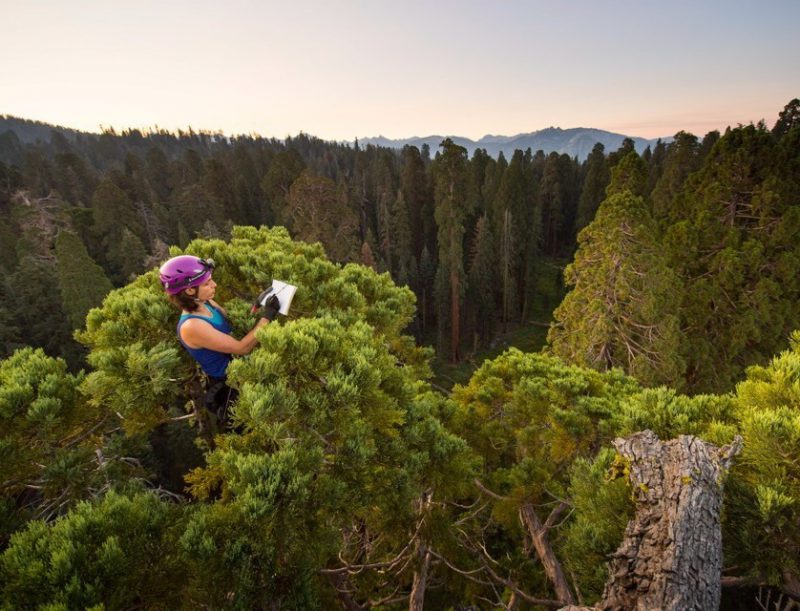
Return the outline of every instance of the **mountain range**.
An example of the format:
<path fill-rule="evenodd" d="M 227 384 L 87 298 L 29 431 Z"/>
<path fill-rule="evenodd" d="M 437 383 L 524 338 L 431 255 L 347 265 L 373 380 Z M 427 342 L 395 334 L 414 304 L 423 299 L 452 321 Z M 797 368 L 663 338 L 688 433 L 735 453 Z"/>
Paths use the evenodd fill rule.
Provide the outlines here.
<path fill-rule="evenodd" d="M 550 127 L 542 130 L 510 136 L 496 135 L 486 135 L 476 141 L 463 137 L 434 135 L 401 139 L 391 139 L 381 136 L 358 139 L 359 146 L 371 145 L 400 149 L 407 145 L 412 145 L 420 148 L 425 144 L 429 145 L 432 155 L 436 153 L 440 144 L 446 137 L 450 137 L 454 142 L 466 148 L 470 158 L 476 149 L 481 148 L 495 158 L 502 152 L 508 160 L 516 149 L 524 151 L 529 148 L 534 152 L 541 150 L 546 154 L 553 152 L 568 155 L 582 161 L 587 157 L 596 143 L 603 143 L 606 153 L 616 150 L 620 147 L 624 139 L 629 137 L 634 141 L 636 150 L 641 153 L 649 146 L 653 147 L 659 139 L 647 139 L 591 128 L 577 128 L 563 129 L 556 127 Z M 78 130 L 0 114 L 0 135 L 9 130 L 13 130 L 21 143 L 32 143 L 38 140 L 48 141 L 53 131 L 60 132 L 71 141 L 80 135 L 89 135 Z M 671 141 L 672 137 L 659 138 L 665 143 Z"/>
<path fill-rule="evenodd" d="M 545 129 L 513 136 L 487 135 L 476 141 L 464 137 L 435 135 L 402 139 L 389 139 L 382 136 L 359 139 L 359 145 L 371 144 L 384 147 L 399 148 L 409 144 L 421 148 L 424 143 L 429 146 L 433 155 L 445 137 L 450 137 L 453 142 L 466 148 L 470 157 L 479 148 L 485 149 L 490 156 L 497 157 L 501 151 L 508 160 L 516 149 L 524 151 L 529 148 L 534 152 L 541 150 L 547 155 L 551 152 L 564 153 L 581 161 L 587 157 L 597 142 L 604 145 L 606 153 L 616 150 L 620 147 L 624 139 L 629 137 L 634 141 L 636 150 L 641 153 L 649 146 L 654 146 L 659 139 L 647 139 L 591 128 L 577 128 L 563 129 L 556 127 L 550 127 Z M 660 138 L 663 142 L 670 142 L 672 137 Z"/>

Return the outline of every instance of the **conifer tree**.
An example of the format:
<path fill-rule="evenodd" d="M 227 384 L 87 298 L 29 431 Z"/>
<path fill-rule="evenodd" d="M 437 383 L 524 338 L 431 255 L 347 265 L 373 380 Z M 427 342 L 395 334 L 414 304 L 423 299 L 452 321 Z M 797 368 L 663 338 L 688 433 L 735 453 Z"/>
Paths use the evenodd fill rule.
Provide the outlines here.
<path fill-rule="evenodd" d="M 200 183 L 196 183 L 189 186 L 183 187 L 176 192 L 176 201 L 174 207 L 179 223 L 179 238 L 182 227 L 187 239 L 191 240 L 201 232 L 206 222 L 210 222 L 216 227 L 222 227 L 225 220 L 222 209 L 217 205 L 212 197 Z"/>
<path fill-rule="evenodd" d="M 144 264 L 147 254 L 146 250 L 141 240 L 130 229 L 126 228 L 121 232 L 118 240 L 111 244 L 108 253 L 108 260 L 118 272 L 119 277 L 128 281 L 143 271 Z"/>
<path fill-rule="evenodd" d="M 459 517 L 455 537 L 467 554 L 459 559 L 463 573 L 482 576 L 478 583 L 503 583 L 518 598 L 520 590 L 532 598 L 553 598 L 550 592 L 565 605 L 575 600 L 573 586 L 567 578 L 557 544 L 560 519 L 569 505 L 570 466 L 578 457 L 592 458 L 614 432 L 606 424 L 618 402 L 639 391 L 637 383 L 617 370 L 604 373 L 568 366 L 555 358 L 511 349 L 498 358 L 486 362 L 475 372 L 467 385 L 454 387 L 453 398 L 457 406 L 447 421 L 448 426 L 462 436 L 482 459 L 480 475 L 473 490 L 476 502 Z M 484 596 L 496 596 L 484 585 Z"/>
<path fill-rule="evenodd" d="M 664 169 L 664 165 L 667 154 L 667 145 L 659 138 L 651 153 L 649 145 L 645 152 L 650 152 L 649 156 L 643 153 L 642 157 L 647 164 L 647 173 L 648 179 L 645 193 L 646 197 L 650 197 L 657 183 L 660 179 Z"/>
<path fill-rule="evenodd" d="M 700 145 L 697 138 L 692 134 L 681 131 L 676 134 L 674 140 L 668 146 L 661 177 L 656 184 L 651 196 L 653 214 L 658 221 L 663 223 L 667 219 L 680 217 L 680 212 L 671 209 L 688 176 L 699 169 L 702 161 L 700 157 Z"/>
<path fill-rule="evenodd" d="M 183 510 L 180 506 L 161 501 L 153 493 L 141 493 L 130 497 L 111 493 L 97 504 L 81 503 L 74 512 L 51 525 L 38 521 L 30 522 L 26 528 L 13 537 L 11 545 L 0 557 L 0 595 L 4 601 L 3 608 L 127 608 L 134 606 L 149 608 L 176 608 L 193 602 L 190 594 L 181 586 L 185 581 L 185 566 L 182 562 L 178 538 L 180 517 Z"/>
<path fill-rule="evenodd" d="M 725 521 L 726 562 L 737 567 L 739 576 L 756 583 L 766 582 L 794 596 L 800 595 L 800 526 L 797 519 L 800 494 L 800 394 L 797 381 L 800 376 L 800 331 L 791 335 L 789 349 L 776 356 L 769 364 L 750 368 L 744 381 L 737 385 L 735 398 L 744 444 L 742 457 L 734 467 L 726 505 Z"/>
<path fill-rule="evenodd" d="M 620 158 L 611 170 L 611 180 L 606 190 L 606 195 L 609 196 L 620 193 L 629 192 L 635 196 L 643 197 L 646 190 L 647 178 L 647 167 L 645 163 L 642 159 L 635 151 L 631 151 Z"/>
<path fill-rule="evenodd" d="M 434 307 L 434 285 L 436 273 L 436 265 L 433 257 L 426 246 L 424 245 L 420 261 L 420 282 L 421 286 L 419 304 L 419 313 L 421 321 L 421 326 L 423 333 L 427 330 L 429 321 Z"/>
<path fill-rule="evenodd" d="M 794 97 L 784 108 L 779 114 L 779 117 L 772 129 L 773 135 L 780 139 L 796 127 L 800 126 L 800 99 Z"/>
<path fill-rule="evenodd" d="M 433 250 L 436 237 L 433 200 L 424 162 L 419 150 L 411 145 L 403 148 L 403 161 L 401 177 L 401 189 L 409 211 L 409 220 L 411 227 L 415 228 L 414 237 L 414 255 L 421 258 L 423 248 L 427 246 L 429 250 Z"/>
<path fill-rule="evenodd" d="M 604 152 L 604 146 L 600 143 L 596 143 L 586 161 L 586 174 L 584 179 L 578 207 L 576 222 L 576 232 L 579 232 L 592 221 L 600 204 L 605 197 L 605 190 L 610 180 L 610 174 Z"/>
<path fill-rule="evenodd" d="M 292 219 L 291 226 L 295 236 L 299 239 L 310 242 L 320 241 L 334 260 L 344 262 L 356 260 L 359 247 L 358 232 L 358 220 L 356 214 L 350 207 L 344 191 L 328 178 L 314 176 L 306 170 L 292 185 L 286 203 L 288 212 Z"/>
<path fill-rule="evenodd" d="M 439 250 L 437 276 L 437 303 L 439 314 L 438 319 L 444 318 L 446 313 L 451 332 L 449 349 L 451 361 L 458 362 L 460 356 L 460 335 L 461 301 L 464 289 L 464 272 L 463 249 L 464 221 L 467 213 L 466 188 L 467 153 L 466 149 L 455 144 L 448 138 L 441 143 L 442 151 L 434 164 L 436 215 Z M 443 326 L 439 319 L 439 326 Z"/>
<path fill-rule="evenodd" d="M 272 159 L 261 183 L 262 189 L 267 200 L 265 221 L 269 224 L 285 224 L 288 220 L 285 213 L 285 205 L 291 185 L 301 174 L 305 170 L 306 165 L 299 153 L 294 149 L 278 152 Z"/>
<path fill-rule="evenodd" d="M 479 219 L 475 229 L 468 275 L 468 302 L 474 322 L 476 341 L 473 349 L 477 349 L 479 341 L 487 342 L 492 334 L 492 325 L 495 315 L 494 291 L 491 289 L 497 284 L 496 277 L 495 244 L 488 219 L 485 215 Z"/>
<path fill-rule="evenodd" d="M 665 231 L 666 250 L 672 265 L 684 279 L 686 290 L 681 310 L 681 324 L 687 340 L 684 345 L 688 386 L 693 391 L 728 390 L 738 380 L 747 365 L 764 362 L 782 347 L 790 331 L 800 325 L 796 306 L 800 291 L 796 270 L 800 264 L 800 243 L 793 237 L 800 233 L 800 213 L 796 203 L 800 187 L 797 174 L 787 171 L 797 159 L 796 148 L 789 154 L 766 128 L 751 125 L 730 130 L 717 142 L 700 170 L 691 176 L 671 207 L 681 215 Z"/>
<path fill-rule="evenodd" d="M 25 347 L 0 363 L 0 419 L 3 429 L 0 451 L 4 472 L 0 495 L 1 518 L 0 538 L 5 544 L 10 533 L 26 519 L 39 518 L 50 520 L 63 514 L 78 501 L 136 474 L 124 463 L 117 460 L 119 453 L 103 444 L 103 435 L 112 429 L 115 424 L 104 409 L 89 404 L 78 390 L 85 374 L 70 375 L 64 360 L 46 356 L 42 350 Z"/>
<path fill-rule="evenodd" d="M 24 331 L 24 340 L 26 345 L 43 348 L 48 355 L 66 357 L 75 345 L 70 337 L 70 326 L 61 303 L 61 296 L 58 289 L 58 273 L 55 261 L 46 259 L 29 253 L 21 259 L 18 269 L 7 278 L 7 295 L 15 326 Z M 69 363 L 73 366 L 79 365 L 75 362 Z"/>
<path fill-rule="evenodd" d="M 494 223 L 501 244 L 500 249 L 504 271 L 503 276 L 504 298 L 504 321 L 516 317 L 524 311 L 524 300 L 527 288 L 526 283 L 534 254 L 538 252 L 539 234 L 539 209 L 534 199 L 530 173 L 528 172 L 522 151 L 517 150 L 503 175 L 492 208 L 496 216 Z M 511 299 L 513 294 L 517 299 Z"/>
<path fill-rule="evenodd" d="M 417 522 L 430 523 L 425 494 L 447 495 L 464 481 L 471 462 L 463 442 L 443 430 L 433 416 L 439 402 L 420 381 L 429 375 L 427 352 L 402 333 L 415 312 L 412 292 L 393 285 L 389 277 L 353 264 L 342 267 L 327 261 L 320 246 L 291 241 L 286 231 L 236 227 L 230 242 L 196 240 L 189 251 L 216 260 L 215 277 L 235 328 L 251 325 L 248 302 L 223 294 L 226 289 L 250 295 L 277 276 L 300 286 L 292 305 L 293 319 L 259 331 L 260 344 L 247 359 L 239 359 L 229 368 L 230 382 L 242 392 L 232 414 L 240 432 L 218 437 L 215 450 L 207 456 L 207 466 L 191 474 L 192 493 L 206 505 L 190 519 L 183 539 L 190 556 L 192 590 L 201 589 L 206 599 L 222 604 L 235 583 L 235 603 L 247 608 L 264 599 L 280 601 L 283 607 L 317 605 L 336 596 L 354 598 L 387 591 L 363 565 L 391 567 L 398 583 L 420 585 L 422 576 L 411 552 L 423 544 Z M 174 336 L 175 313 L 166 302 L 153 272 L 110 294 L 100 309 L 92 310 L 80 338 L 91 347 L 89 360 L 94 369 L 83 384 L 90 399 L 120 413 L 127 433 L 150 429 L 177 412 L 180 381 L 191 386 L 194 369 L 179 352 Z"/>
<path fill-rule="evenodd" d="M 396 266 L 395 276 L 400 285 L 408 283 L 408 275 L 412 266 L 413 250 L 413 237 L 409 220 L 408 208 L 402 190 L 398 190 L 392 207 L 391 214 L 394 238 L 394 247 Z"/>
<path fill-rule="evenodd" d="M 93 232 L 99 242 L 100 251 L 104 256 L 121 239 L 123 230 L 127 229 L 138 235 L 142 234 L 143 230 L 134 205 L 126 193 L 111 180 L 106 179 L 99 184 L 92 197 L 93 227 Z M 122 280 L 118 266 L 106 258 L 102 262 L 108 265 L 108 269 L 116 276 L 118 280 Z"/>
<path fill-rule="evenodd" d="M 113 287 L 101 267 L 92 260 L 82 242 L 73 232 L 61 231 L 55 240 L 55 252 L 58 269 L 58 283 L 62 302 L 72 329 L 83 328 L 86 315 L 91 308 L 98 306 Z"/>
<path fill-rule="evenodd" d="M 681 293 L 681 282 L 667 266 L 660 248 L 654 224 L 641 198 L 626 190 L 609 197 L 603 202 L 593 222 L 581 232 L 574 262 L 565 270 L 565 282 L 573 288 L 554 313 L 554 322 L 548 335 L 548 343 L 554 353 L 573 363 L 602 370 L 621 367 L 646 385 L 679 384 L 684 366 L 679 355 L 682 339 L 677 316 Z M 608 191 L 613 193 L 616 187 L 613 181 Z M 624 174 L 623 179 L 628 183 L 630 174 Z M 617 167 L 627 163 L 624 159 Z"/>
<path fill-rule="evenodd" d="M 158 146 L 151 146 L 148 150 L 145 156 L 145 160 L 147 180 L 150 188 L 152 190 L 157 201 L 164 201 L 168 200 L 173 188 L 170 172 L 169 161 L 162 148 Z"/>

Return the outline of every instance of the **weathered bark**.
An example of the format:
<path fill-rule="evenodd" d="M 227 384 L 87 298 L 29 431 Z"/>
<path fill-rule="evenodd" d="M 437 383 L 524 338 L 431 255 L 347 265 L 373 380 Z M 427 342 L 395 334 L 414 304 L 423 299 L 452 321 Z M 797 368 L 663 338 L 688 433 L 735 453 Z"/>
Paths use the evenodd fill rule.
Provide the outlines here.
<path fill-rule="evenodd" d="M 342 573 L 337 573 L 333 574 L 328 574 L 328 578 L 335 589 L 337 597 L 345 610 L 350 611 L 365 611 L 365 607 L 359 604 L 352 598 L 350 594 L 353 590 L 348 581 L 346 574 Z"/>
<path fill-rule="evenodd" d="M 549 580 L 552 584 L 559 600 L 570 605 L 575 602 L 562 568 L 549 542 L 547 535 L 550 525 L 543 525 L 531 503 L 526 503 L 520 509 L 520 517 L 531 538 L 533 546 Z"/>
<path fill-rule="evenodd" d="M 417 561 L 417 566 L 414 572 L 411 592 L 409 596 L 409 611 L 422 611 L 424 607 L 424 601 L 432 555 L 424 539 L 420 537 L 418 531 L 415 547 L 415 553 Z M 417 511 L 422 517 L 429 511 L 432 500 L 432 492 L 425 492 L 417 503 Z"/>
<path fill-rule="evenodd" d="M 619 453 L 630 461 L 630 480 L 636 499 L 636 515 L 626 528 L 624 541 L 615 553 L 609 567 L 610 578 L 598 609 L 652 609 L 671 610 L 694 609 L 713 610 L 719 607 L 721 586 L 722 548 L 720 521 L 723 475 L 742 445 L 739 437 L 733 445 L 722 449 L 692 436 L 685 436 L 663 443 L 650 431 L 643 431 L 627 438 L 615 440 L 614 445 Z"/>
<path fill-rule="evenodd" d="M 428 573 L 431 561 L 431 553 L 424 544 L 420 544 L 417 550 L 417 554 L 419 562 L 419 568 L 414 572 L 412 589 L 409 598 L 409 611 L 422 611 L 424 607 L 424 602 Z"/>

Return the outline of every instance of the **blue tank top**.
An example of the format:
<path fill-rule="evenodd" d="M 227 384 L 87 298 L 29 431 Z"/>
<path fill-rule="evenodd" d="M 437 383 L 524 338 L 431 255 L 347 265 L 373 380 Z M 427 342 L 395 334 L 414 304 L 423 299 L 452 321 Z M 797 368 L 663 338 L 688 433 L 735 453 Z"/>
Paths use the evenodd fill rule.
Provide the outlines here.
<path fill-rule="evenodd" d="M 229 323 L 219 310 L 207 303 L 207 307 L 212 313 L 211 317 L 194 314 L 182 314 L 178 322 L 176 332 L 180 342 L 191 356 L 198 362 L 205 373 L 216 378 L 226 378 L 226 369 L 232 357 L 228 354 L 204 348 L 190 348 L 182 339 L 180 333 L 182 325 L 188 320 L 194 318 L 200 319 L 210 324 L 219 331 L 229 335 L 232 329 Z"/>

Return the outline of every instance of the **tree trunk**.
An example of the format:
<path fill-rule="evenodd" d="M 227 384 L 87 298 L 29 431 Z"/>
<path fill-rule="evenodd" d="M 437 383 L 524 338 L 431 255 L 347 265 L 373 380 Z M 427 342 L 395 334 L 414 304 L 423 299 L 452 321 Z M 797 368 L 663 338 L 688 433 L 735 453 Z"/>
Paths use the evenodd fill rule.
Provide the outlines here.
<path fill-rule="evenodd" d="M 695 437 L 684 435 L 663 444 L 652 431 L 644 431 L 613 442 L 618 453 L 630 461 L 630 481 L 636 498 L 636 515 L 626 528 L 624 541 L 615 553 L 609 566 L 610 577 L 598 609 L 654 609 L 669 610 L 692 609 L 714 610 L 720 606 L 722 547 L 720 520 L 722 497 L 722 479 L 733 458 L 741 449 L 741 438 L 737 438 L 731 446 L 720 449 Z"/>
<path fill-rule="evenodd" d="M 419 537 L 415 543 L 416 566 L 413 576 L 413 580 L 411 592 L 409 596 L 409 611 L 422 611 L 424 607 L 424 602 L 428 578 L 432 555 L 423 537 Z M 417 512 L 420 516 L 421 520 L 425 518 L 425 514 L 429 511 L 432 500 L 432 493 L 429 491 L 424 493 L 417 503 Z"/>
<path fill-rule="evenodd" d="M 418 569 L 414 572 L 412 589 L 409 598 L 409 611 L 422 611 L 424 607 L 424 602 L 428 573 L 431 561 L 431 553 L 424 544 L 419 544 L 417 551 L 419 563 Z"/>
<path fill-rule="evenodd" d="M 531 537 L 533 546 L 549 580 L 554 588 L 558 599 L 568 604 L 574 604 L 574 599 L 561 566 L 548 540 L 547 533 L 549 529 L 541 521 L 530 503 L 525 503 L 520 510 L 520 517 Z"/>

